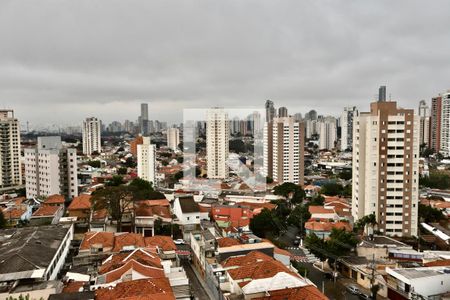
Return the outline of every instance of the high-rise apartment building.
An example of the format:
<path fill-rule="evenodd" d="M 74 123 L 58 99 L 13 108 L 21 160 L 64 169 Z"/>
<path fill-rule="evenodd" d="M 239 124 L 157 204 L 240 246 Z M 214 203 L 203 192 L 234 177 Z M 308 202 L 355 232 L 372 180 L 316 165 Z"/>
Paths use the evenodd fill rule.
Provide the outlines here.
<path fill-rule="evenodd" d="M 278 117 L 280 118 L 284 117 L 288 117 L 288 111 L 286 107 L 279 107 L 278 112 Z"/>
<path fill-rule="evenodd" d="M 430 125 L 430 111 L 429 107 L 426 103 L 425 100 L 421 100 L 419 104 L 419 116 L 420 120 L 419 141 L 420 145 L 429 143 Z"/>
<path fill-rule="evenodd" d="M 26 192 L 28 198 L 35 197 L 47 196 L 55 194 L 61 194 L 68 198 L 72 198 L 78 195 L 77 162 L 77 154 L 75 148 L 66 148 L 62 146 L 61 137 L 57 136 L 48 136 L 44 137 L 38 137 L 36 148 L 28 148 L 24 150 L 25 162 L 25 170 Z"/>
<path fill-rule="evenodd" d="M 148 113 L 148 104 L 146 103 L 141 103 L 141 114 L 139 120 L 140 130 L 142 135 L 147 135 L 150 133 L 150 129 Z"/>
<path fill-rule="evenodd" d="M 386 101 L 386 86 L 381 86 L 379 87 L 378 98 L 378 102 L 382 102 Z"/>
<path fill-rule="evenodd" d="M 318 122 L 319 144 L 319 148 L 320 150 L 329 149 L 333 149 L 337 140 L 337 133 L 336 118 L 329 116 L 322 119 Z"/>
<path fill-rule="evenodd" d="M 227 163 L 229 151 L 229 137 L 230 133 L 229 126 L 228 114 L 223 108 L 213 108 L 208 110 L 207 115 L 206 133 L 207 153 L 207 176 L 211 179 L 223 179 L 228 177 L 229 173 Z"/>
<path fill-rule="evenodd" d="M 290 182 L 301 185 L 304 185 L 304 123 L 295 121 L 293 117 L 287 117 L 283 118 L 274 118 L 272 122 L 266 122 L 264 129 L 264 136 L 263 153 L 264 157 L 263 164 L 264 175 L 270 177 L 275 181 L 279 183 Z"/>
<path fill-rule="evenodd" d="M 431 107 L 430 125 L 429 142 L 429 147 L 437 152 L 441 151 L 440 150 L 441 127 L 442 105 L 442 96 L 439 96 L 432 98 Z"/>
<path fill-rule="evenodd" d="M 1 169 L 0 176 L 0 188 L 3 188 L 17 186 L 22 184 L 22 175 L 20 159 L 21 155 L 20 132 L 20 125 L 18 120 L 14 116 L 13 110 L 0 110 L 0 135 L 1 139 L 0 144 L 0 165 Z"/>
<path fill-rule="evenodd" d="M 447 92 L 441 95 L 441 117 L 440 140 L 440 153 L 445 157 L 450 157 L 450 91 Z"/>
<path fill-rule="evenodd" d="M 84 120 L 82 130 L 83 150 L 83 154 L 87 155 L 91 155 L 95 152 L 100 153 L 101 151 L 101 122 L 98 118 L 94 117 L 89 117 Z"/>
<path fill-rule="evenodd" d="M 348 149 L 352 149 L 353 143 L 353 121 L 354 117 L 358 115 L 358 111 L 356 107 L 354 106 L 348 106 L 350 107 L 345 107 L 343 113 L 342 113 L 340 118 L 341 128 L 341 151 L 344 151 Z"/>
<path fill-rule="evenodd" d="M 150 137 L 143 137 L 143 143 L 137 145 L 137 163 L 138 177 L 147 181 L 152 182 L 155 187 L 157 183 L 155 182 L 156 177 L 156 146 L 150 143 Z"/>
<path fill-rule="evenodd" d="M 269 100 L 267 100 L 265 104 L 266 116 L 266 122 L 270 122 L 272 121 L 275 116 L 276 118 L 276 112 L 273 101 Z"/>
<path fill-rule="evenodd" d="M 168 128 L 167 131 L 167 146 L 174 151 L 178 151 L 178 146 L 180 143 L 180 132 L 178 128 Z"/>
<path fill-rule="evenodd" d="M 386 102 L 382 101 L 371 103 L 370 112 L 361 113 L 355 118 L 353 138 L 353 174 L 352 197 L 352 213 L 355 221 L 367 215 L 375 214 L 379 231 L 384 234 L 394 236 L 417 236 L 418 218 L 418 203 L 419 191 L 418 187 L 419 155 L 419 117 L 414 114 L 414 110 L 398 108 L 396 102 Z"/>

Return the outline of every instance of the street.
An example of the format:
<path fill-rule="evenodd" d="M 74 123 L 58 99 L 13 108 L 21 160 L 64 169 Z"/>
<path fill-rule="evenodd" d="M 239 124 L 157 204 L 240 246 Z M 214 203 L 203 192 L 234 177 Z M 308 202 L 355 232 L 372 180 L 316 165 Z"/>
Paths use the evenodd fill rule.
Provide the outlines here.
<path fill-rule="evenodd" d="M 196 275 L 190 262 L 186 259 L 182 259 L 181 264 L 185 270 L 188 277 L 191 291 L 196 299 L 201 300 L 212 300 L 208 295 L 208 294 Z"/>

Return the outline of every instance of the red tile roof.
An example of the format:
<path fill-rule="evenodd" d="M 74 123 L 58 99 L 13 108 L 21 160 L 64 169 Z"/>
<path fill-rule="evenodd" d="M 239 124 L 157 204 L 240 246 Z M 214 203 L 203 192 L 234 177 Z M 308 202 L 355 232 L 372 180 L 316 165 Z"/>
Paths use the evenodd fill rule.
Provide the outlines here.
<path fill-rule="evenodd" d="M 131 269 L 145 277 L 150 278 L 158 278 L 165 277 L 164 270 L 145 265 L 138 262 L 134 260 L 130 260 L 118 268 L 108 272 L 104 274 L 105 276 L 105 282 L 108 283 L 114 282 L 122 278 L 124 274 L 128 274 Z"/>
<path fill-rule="evenodd" d="M 252 265 L 258 262 L 266 261 L 270 261 L 274 260 L 273 258 L 261 252 L 257 251 L 252 251 L 245 255 L 235 256 L 233 256 L 228 258 L 221 264 L 225 268 L 235 266 L 241 267 L 243 266 Z"/>
<path fill-rule="evenodd" d="M 102 245 L 104 249 L 105 248 L 112 248 L 114 244 L 114 233 L 110 232 L 87 232 L 85 234 L 79 249 L 82 250 L 86 250 L 91 248 L 91 246 L 96 245 Z"/>
<path fill-rule="evenodd" d="M 19 219 L 26 211 L 25 209 L 17 208 L 14 208 L 6 210 L 3 211 L 3 216 L 4 214 L 5 219 Z"/>
<path fill-rule="evenodd" d="M 334 210 L 333 209 L 329 209 L 325 208 L 322 206 L 309 206 L 309 210 L 308 208 L 310 214 L 333 214 L 334 212 Z"/>
<path fill-rule="evenodd" d="M 296 277 L 300 276 L 289 269 L 284 265 L 280 262 L 272 258 L 270 260 L 266 260 L 254 262 L 252 263 L 248 262 L 247 264 L 234 269 L 227 270 L 228 274 L 235 280 L 244 280 L 249 281 L 257 279 L 270 278 L 281 272 L 284 272 Z"/>
<path fill-rule="evenodd" d="M 160 278 L 153 278 L 136 280 L 119 283 L 114 288 L 110 289 L 109 288 L 99 289 L 96 292 L 96 299 L 99 300 L 160 300 L 176 300 L 168 279 L 164 277 Z"/>
<path fill-rule="evenodd" d="M 64 287 L 62 291 L 62 293 L 75 293 L 80 291 L 80 287 L 81 288 L 87 283 L 83 281 L 69 281 Z"/>
<path fill-rule="evenodd" d="M 95 220 L 104 220 L 108 215 L 108 210 L 106 209 L 100 209 L 95 211 L 94 211 L 92 215 L 92 219 Z"/>
<path fill-rule="evenodd" d="M 130 261 L 135 261 L 146 266 L 154 267 L 162 270 L 161 260 L 158 255 L 147 250 L 141 249 L 137 249 L 131 252 L 115 254 L 106 259 L 104 263 L 100 267 L 98 273 L 100 274 L 104 274 L 119 268 L 123 266 Z"/>
<path fill-rule="evenodd" d="M 55 195 L 48 196 L 46 200 L 45 199 L 44 204 L 63 204 L 65 203 L 65 199 L 64 196 L 57 194 L 53 194 Z"/>
<path fill-rule="evenodd" d="M 151 237 L 146 237 L 145 239 L 145 243 L 146 247 L 150 248 L 157 247 L 163 250 L 164 251 L 175 251 L 177 248 L 172 238 L 168 236 L 157 236 L 159 235 Z"/>
<path fill-rule="evenodd" d="M 266 295 L 261 297 L 253 298 L 253 300 L 328 300 L 328 297 L 321 293 L 316 287 L 312 285 L 307 286 L 292 288 L 283 289 L 272 291 L 268 291 Z"/>
<path fill-rule="evenodd" d="M 42 206 L 31 215 L 34 217 L 53 216 L 61 209 L 63 209 L 59 206 L 52 206 L 44 205 L 46 206 Z"/>
<path fill-rule="evenodd" d="M 227 247 L 241 244 L 239 240 L 233 238 L 225 237 L 223 238 L 217 239 L 218 245 L 220 247 Z"/>
<path fill-rule="evenodd" d="M 145 246 L 144 238 L 141 234 L 133 233 L 126 233 L 122 234 L 119 234 L 115 236 L 113 251 L 113 252 L 117 252 L 122 251 L 124 247 L 129 246 L 135 246 L 135 248 L 144 248 Z"/>
<path fill-rule="evenodd" d="M 91 206 L 91 200 L 90 202 L 91 196 L 92 195 L 85 194 L 81 194 L 73 199 L 68 208 L 69 212 L 71 210 L 90 210 Z"/>
<path fill-rule="evenodd" d="M 352 230 L 351 225 L 347 222 L 319 222 L 312 220 L 311 220 L 305 223 L 305 229 L 313 231 L 319 231 L 330 232 L 333 228 L 340 229 L 345 229 L 346 231 L 350 231 Z"/>
<path fill-rule="evenodd" d="M 424 263 L 424 266 L 429 267 L 447 266 L 450 266 L 450 259 L 444 259 L 442 260 L 438 260 L 430 262 Z"/>
<path fill-rule="evenodd" d="M 163 218 L 171 218 L 171 215 L 170 210 L 168 206 L 163 206 L 149 205 L 145 203 L 139 203 L 139 205 L 135 210 L 135 212 L 136 216 L 149 217 L 155 216 L 159 216 Z"/>

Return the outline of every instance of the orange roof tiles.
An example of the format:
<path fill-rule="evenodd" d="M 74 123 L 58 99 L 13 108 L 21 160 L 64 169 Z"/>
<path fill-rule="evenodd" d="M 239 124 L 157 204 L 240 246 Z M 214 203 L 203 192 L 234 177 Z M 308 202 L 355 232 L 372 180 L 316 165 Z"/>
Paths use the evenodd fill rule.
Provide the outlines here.
<path fill-rule="evenodd" d="M 177 248 L 171 237 L 167 236 L 157 236 L 159 235 L 151 237 L 146 237 L 145 240 L 145 245 L 150 248 L 153 247 L 158 247 L 164 251 L 175 251 Z"/>
<path fill-rule="evenodd" d="M 71 210 L 90 210 L 91 206 L 91 200 L 90 202 L 91 196 L 92 195 L 85 194 L 81 194 L 73 199 L 68 208 L 69 212 Z"/>
<path fill-rule="evenodd" d="M 123 253 L 115 254 L 106 259 L 102 266 L 100 266 L 99 270 L 99 274 L 104 274 L 121 267 L 130 261 L 133 260 L 142 264 L 146 266 L 149 266 L 162 269 L 161 260 L 158 255 L 147 250 L 141 249 L 137 249 L 132 252 L 127 252 Z"/>
<path fill-rule="evenodd" d="M 309 206 L 309 210 L 308 208 L 310 214 L 333 214 L 334 212 L 334 210 L 333 209 L 329 209 L 325 208 L 322 206 Z"/>
<path fill-rule="evenodd" d="M 293 275 L 291 276 L 299 277 L 298 275 L 289 269 L 284 265 L 280 262 L 272 258 L 269 260 L 264 260 L 246 264 L 237 268 L 227 270 L 228 274 L 235 280 L 253 280 L 257 279 L 270 278 L 281 272 L 283 272 Z"/>
<path fill-rule="evenodd" d="M 108 210 L 106 209 L 101 209 L 94 211 L 92 215 L 92 220 L 104 220 L 108 215 Z"/>
<path fill-rule="evenodd" d="M 328 232 L 332 230 L 334 228 L 339 229 L 343 229 L 347 231 L 351 231 L 351 225 L 347 222 L 323 222 L 309 221 L 305 223 L 305 229 L 313 231 L 321 231 Z"/>
<path fill-rule="evenodd" d="M 158 278 L 165 277 L 165 274 L 163 270 L 142 264 L 134 260 L 130 260 L 123 265 L 115 269 L 104 274 L 106 283 L 110 283 L 121 279 L 124 274 L 128 273 L 130 269 L 131 269 L 145 277 L 152 278 Z"/>
<path fill-rule="evenodd" d="M 103 248 L 112 248 L 114 244 L 114 233 L 110 232 L 87 232 L 85 234 L 79 249 L 82 250 L 86 250 L 91 248 L 91 246 L 96 245 L 103 245 Z"/>
<path fill-rule="evenodd" d="M 25 209 L 17 208 L 11 208 L 13 209 L 8 209 L 3 211 L 3 216 L 4 214 L 5 219 L 19 219 L 26 211 Z"/>
<path fill-rule="evenodd" d="M 450 259 L 444 259 L 442 260 L 438 260 L 430 262 L 424 263 L 424 266 L 429 267 L 447 266 L 450 266 Z"/>
<path fill-rule="evenodd" d="M 99 300 L 137 300 L 176 300 L 168 279 L 164 277 L 160 278 L 153 278 L 136 280 L 119 283 L 113 288 L 109 289 L 110 288 L 98 289 L 96 292 L 96 299 Z"/>
<path fill-rule="evenodd" d="M 46 200 L 45 199 L 44 204 L 63 204 L 65 203 L 65 199 L 64 196 L 57 194 L 53 194 L 55 195 L 48 196 Z"/>
<path fill-rule="evenodd" d="M 123 234 L 120 234 L 115 236 L 114 243 L 113 252 L 117 252 L 122 251 L 124 247 L 129 246 L 134 246 L 137 248 L 144 248 L 145 246 L 144 238 L 142 235 L 135 233 L 127 233 Z"/>
<path fill-rule="evenodd" d="M 328 297 L 321 293 L 316 287 L 312 285 L 307 286 L 292 288 L 283 289 L 272 291 L 268 291 L 266 295 L 261 297 L 253 298 L 255 300 L 328 300 Z"/>
<path fill-rule="evenodd" d="M 233 238 L 225 237 L 223 238 L 217 239 L 218 245 L 220 247 L 227 247 L 241 244 L 239 240 Z"/>
<path fill-rule="evenodd" d="M 245 255 L 235 256 L 233 256 L 228 258 L 224 261 L 222 265 L 226 268 L 227 267 L 237 266 L 241 267 L 243 266 L 252 265 L 257 262 L 274 260 L 273 258 L 261 252 L 257 251 L 252 251 Z"/>
<path fill-rule="evenodd" d="M 42 206 L 32 214 L 32 217 L 38 217 L 49 216 L 53 216 L 62 208 L 58 206 Z"/>
<path fill-rule="evenodd" d="M 135 210 L 136 217 L 137 216 L 149 217 L 156 216 L 154 215 L 159 216 L 163 218 L 171 218 L 171 215 L 169 207 L 165 206 L 154 206 L 148 205 L 145 203 L 140 203 L 138 207 Z"/>
<path fill-rule="evenodd" d="M 81 288 L 87 283 L 83 281 L 69 281 L 64 287 L 62 291 L 62 293 L 72 293 L 79 292 L 80 288 Z"/>

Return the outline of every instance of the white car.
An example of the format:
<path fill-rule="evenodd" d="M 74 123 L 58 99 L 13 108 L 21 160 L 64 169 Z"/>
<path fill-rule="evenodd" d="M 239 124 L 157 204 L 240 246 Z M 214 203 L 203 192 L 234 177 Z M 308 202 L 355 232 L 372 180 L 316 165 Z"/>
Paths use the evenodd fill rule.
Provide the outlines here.
<path fill-rule="evenodd" d="M 351 293 L 357 295 L 361 293 L 358 287 L 354 285 L 349 285 L 345 288 Z"/>
<path fill-rule="evenodd" d="M 185 244 L 185 241 L 182 239 L 177 239 L 173 241 L 175 242 L 174 243 L 177 245 L 181 245 Z"/>

